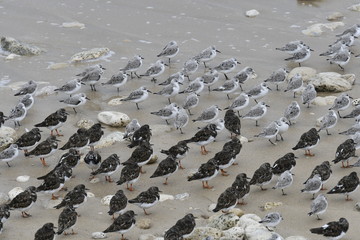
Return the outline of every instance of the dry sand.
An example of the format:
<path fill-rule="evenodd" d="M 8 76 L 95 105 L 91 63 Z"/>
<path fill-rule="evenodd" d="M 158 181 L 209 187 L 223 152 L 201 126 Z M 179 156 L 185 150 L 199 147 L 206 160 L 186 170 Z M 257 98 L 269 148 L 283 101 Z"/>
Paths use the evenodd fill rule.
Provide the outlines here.
<path fill-rule="evenodd" d="M 325 23 L 327 15 L 335 11 L 343 13 L 346 28 L 358 22 L 358 13 L 346 9 L 354 1 L 303 1 L 271 1 L 265 0 L 251 1 L 46 1 L 0 1 L 2 35 L 10 36 L 46 49 L 46 53 L 33 57 L 21 57 L 11 61 L 1 60 L 1 78 L 8 76 L 12 82 L 33 80 L 46 82 L 59 86 L 71 79 L 88 65 L 100 63 L 107 68 L 101 81 L 108 79 L 136 53 L 145 57 L 143 68 L 138 72 L 142 74 L 149 65 L 157 60 L 156 56 L 167 42 L 174 39 L 180 44 L 180 52 L 163 75 L 159 77 L 159 83 L 181 68 L 184 61 L 210 45 L 215 45 L 222 52 L 208 65 L 213 66 L 230 57 L 236 57 L 241 63 L 233 74 L 246 66 L 252 66 L 259 78 L 247 82 L 242 88 L 247 89 L 263 80 L 280 67 L 295 68 L 296 64 L 287 63 L 283 60 L 287 55 L 274 49 L 290 41 L 301 39 L 315 50 L 311 58 L 302 65 L 312 67 L 319 72 L 335 71 L 342 73 L 337 66 L 330 65 L 318 54 L 335 40 L 335 34 L 343 31 L 345 27 L 333 31 L 327 30 L 321 37 L 309 37 L 302 34 L 301 30 L 314 23 Z M 174 195 L 187 192 L 191 196 L 185 201 L 165 201 L 150 209 L 151 216 L 144 216 L 143 211 L 135 206 L 128 205 L 129 209 L 135 210 L 139 218 L 151 218 L 152 226 L 148 231 L 135 228 L 125 235 L 130 239 L 136 239 L 141 234 L 149 233 L 160 236 L 180 218 L 190 211 L 198 216 L 211 214 L 207 209 L 210 204 L 215 203 L 220 193 L 232 183 L 238 173 L 245 172 L 250 176 L 264 161 L 272 163 L 294 147 L 301 134 L 314 126 L 317 118 L 325 114 L 329 106 L 313 106 L 308 109 L 301 105 L 302 113 L 299 121 L 284 134 L 285 141 L 274 146 L 264 139 L 256 139 L 250 143 L 246 143 L 238 157 L 239 165 L 230 167 L 228 177 L 219 176 L 209 182 L 214 190 L 203 190 L 199 181 L 187 182 L 186 177 L 215 154 L 229 138 L 229 133 L 225 130 L 218 135 L 216 142 L 206 146 L 210 153 L 206 156 L 201 155 L 199 146 L 190 143 L 190 152 L 183 162 L 186 170 L 180 170 L 169 179 L 169 185 L 163 187 L 161 178 L 149 179 L 157 165 L 145 165 L 146 172 L 136 184 L 134 192 L 124 191 L 129 200 L 152 185 L 159 186 L 163 193 Z M 307 215 L 311 202 L 310 195 L 300 193 L 303 181 L 307 178 L 314 166 L 325 160 L 332 160 L 337 146 L 347 138 L 336 134 L 354 124 L 352 120 L 340 119 L 329 137 L 322 131 L 320 144 L 313 150 L 315 157 L 307 158 L 300 149 L 294 153 L 299 157 L 294 171 L 295 179 L 293 186 L 286 190 L 288 196 L 282 196 L 280 190 L 261 191 L 253 186 L 247 200 L 248 204 L 241 207 L 245 212 L 265 216 L 259 207 L 266 202 L 283 202 L 275 210 L 281 212 L 285 220 L 277 227 L 277 232 L 284 237 L 296 235 L 301 235 L 311 239 L 322 239 L 309 233 L 309 229 L 343 217 L 349 219 L 350 227 L 345 239 L 357 239 L 359 214 L 354 208 L 355 203 L 360 200 L 360 191 L 352 195 L 354 201 L 346 201 L 343 195 L 328 195 L 329 207 L 321 222 Z M 98 92 L 90 92 L 90 87 L 85 85 L 82 89 L 92 101 L 79 109 L 76 115 L 69 109 L 70 115 L 66 124 L 61 130 L 65 136 L 60 138 L 61 146 L 76 129 L 75 123 L 81 119 L 95 120 L 98 113 L 104 110 L 111 110 L 123 112 L 145 124 L 166 126 L 164 121 L 148 113 L 166 105 L 168 99 L 153 95 L 145 102 L 140 104 L 141 110 L 137 111 L 134 104 L 126 103 L 115 107 L 107 105 L 108 100 L 117 95 L 117 90 L 98 86 Z M 92 232 L 105 230 L 113 220 L 107 215 L 108 207 L 100 204 L 101 198 L 126 187 L 105 182 L 103 178 L 96 184 L 88 183 L 89 169 L 82 163 L 73 172 L 77 176 L 66 184 L 69 189 L 82 182 L 96 195 L 77 210 L 81 215 L 75 228 L 77 236 L 60 236 L 56 239 L 90 239 Z M 8 168 L 4 162 L 0 167 L 0 190 L 5 193 L 17 186 L 24 188 L 30 185 L 38 186 L 41 182 L 35 179 L 50 170 L 64 152 L 59 151 L 47 159 L 50 168 L 42 168 L 39 159 L 20 156 L 12 162 L 12 167 Z M 48 221 L 56 224 L 60 211 L 45 209 L 50 197 L 39 193 L 37 202 L 30 211 L 33 217 L 24 220 L 18 212 L 12 212 L 11 217 L 5 224 L 1 239 L 33 239 L 35 231 Z M 291 94 L 273 90 L 263 100 L 271 106 L 266 116 L 259 121 L 260 127 L 250 120 L 242 120 L 242 135 L 250 139 L 269 123 L 281 117 L 285 108 L 293 99 Z M 36 103 L 17 131 L 21 135 L 26 127 L 30 129 L 50 113 L 63 106 L 59 101 L 65 97 L 64 93 L 36 99 Z M 109 60 L 75 65 L 57 70 L 46 69 L 50 63 L 66 62 L 74 53 L 95 47 L 108 47 L 115 53 Z M 165 158 L 159 151 L 171 146 L 180 140 L 191 137 L 202 123 L 189 123 L 182 135 L 173 128 L 169 131 L 154 133 L 151 141 L 160 160 Z M 206 107 L 215 103 L 224 108 L 231 102 L 224 94 L 204 91 L 198 107 L 192 111 L 196 116 Z M 18 101 L 9 88 L 0 88 L 0 110 L 7 114 Z M 124 162 L 132 153 L 123 142 L 111 147 L 100 150 L 103 159 L 116 152 Z M 147 78 L 131 80 L 120 94 L 125 97 L 131 90 L 146 84 L 153 92 L 162 89 Z M 355 169 L 343 169 L 335 164 L 332 176 L 326 185 L 330 189 L 342 177 Z M 353 57 L 344 72 L 358 74 L 358 60 Z M 78 22 L 86 24 L 84 29 L 60 27 L 65 22 Z M 261 14 L 253 19 L 244 16 L 245 10 L 257 9 Z M 19 183 L 14 180 L 21 175 L 31 175 L 30 182 Z M 349 94 L 359 98 L 359 86 L 357 83 Z M 124 129 L 106 127 L 105 134 Z M 176 103 L 182 103 L 185 95 L 175 97 Z M 204 70 L 202 65 L 192 79 L 202 74 Z M 119 239 L 119 234 L 108 234 L 109 239 Z M 358 55 L 358 39 L 352 50 Z M 206 221 L 200 218 L 197 222 L 200 227 Z M 50 134 L 44 128 L 43 140 Z M 116 181 L 119 177 L 120 171 L 112 176 Z M 222 75 L 218 85 L 224 80 Z M 7 122 L 7 126 L 13 126 L 11 122 Z M 224 117 L 224 110 L 219 116 Z"/>

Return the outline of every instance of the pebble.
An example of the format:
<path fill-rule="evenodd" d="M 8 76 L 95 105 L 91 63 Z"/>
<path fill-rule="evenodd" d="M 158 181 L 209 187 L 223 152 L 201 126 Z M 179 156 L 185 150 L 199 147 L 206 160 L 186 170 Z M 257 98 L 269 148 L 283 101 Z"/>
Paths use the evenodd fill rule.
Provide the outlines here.
<path fill-rule="evenodd" d="M 0 129 L 0 151 L 1 151 L 10 144 L 14 142 L 17 137 L 16 131 L 12 128 L 6 126 L 2 126 Z"/>
<path fill-rule="evenodd" d="M 352 102 L 353 105 L 356 106 L 360 104 L 360 98 L 356 98 L 358 99 L 354 99 Z"/>
<path fill-rule="evenodd" d="M 6 193 L 0 192 L 0 205 L 2 205 L 8 202 L 9 202 L 10 198 L 9 197 Z"/>
<path fill-rule="evenodd" d="M 76 22 L 63 22 L 61 26 L 65 28 L 74 28 L 76 27 L 81 29 L 85 28 L 85 24 L 84 23 Z"/>
<path fill-rule="evenodd" d="M 147 218 L 141 218 L 136 221 L 136 226 L 141 229 L 150 229 L 152 224 L 151 223 L 151 219 Z"/>
<path fill-rule="evenodd" d="M 103 111 L 98 114 L 97 118 L 100 122 L 113 127 L 125 127 L 131 120 L 127 114 L 119 112 L 111 111 Z"/>
<path fill-rule="evenodd" d="M 50 65 L 46 68 L 48 69 L 55 70 L 62 69 L 68 67 L 69 67 L 69 63 L 63 62 L 59 62 L 61 63 L 50 63 Z"/>
<path fill-rule="evenodd" d="M 115 195 L 108 195 L 104 197 L 101 199 L 101 204 L 107 206 L 111 205 L 110 204 L 110 202 L 111 198 Z"/>
<path fill-rule="evenodd" d="M 95 239 L 102 239 L 107 238 L 107 235 L 105 233 L 101 232 L 93 232 L 92 234 L 92 238 Z"/>
<path fill-rule="evenodd" d="M 246 11 L 245 15 L 247 16 L 245 17 L 249 17 L 252 18 L 258 16 L 260 14 L 259 11 L 255 10 L 257 9 L 254 9 Z"/>
<path fill-rule="evenodd" d="M 283 205 L 283 203 L 281 202 L 267 202 L 263 205 L 265 206 L 260 207 L 265 211 L 267 211 L 279 206 Z"/>
<path fill-rule="evenodd" d="M 118 142 L 122 142 L 126 140 L 122 137 L 124 137 L 124 133 L 122 132 L 113 132 L 109 134 L 101 139 L 99 143 L 95 146 L 95 149 L 99 149 L 110 146 Z"/>
<path fill-rule="evenodd" d="M 16 187 L 12 189 L 8 192 L 8 195 L 11 201 L 13 198 L 14 198 L 20 193 L 24 191 L 21 187 Z"/>
<path fill-rule="evenodd" d="M 122 97 L 120 98 L 115 98 L 109 101 L 108 104 L 108 105 L 113 106 L 117 106 L 122 104 L 124 102 L 120 100 L 124 98 Z"/>
<path fill-rule="evenodd" d="M 357 202 L 355 205 L 355 209 L 358 211 L 360 211 L 360 202 Z"/>
<path fill-rule="evenodd" d="M 90 180 L 90 183 L 94 184 L 99 182 L 101 180 L 98 178 L 92 178 L 94 179 Z"/>
<path fill-rule="evenodd" d="M 87 193 L 87 197 L 91 198 L 96 196 L 95 195 L 95 194 L 91 192 L 85 192 Z"/>
<path fill-rule="evenodd" d="M 92 49 L 80 52 L 75 54 L 70 58 L 70 62 L 74 63 L 79 62 L 91 60 L 97 59 L 101 57 L 103 57 L 111 53 L 109 48 L 94 48 Z"/>
<path fill-rule="evenodd" d="M 190 197 L 189 193 L 183 193 L 175 195 L 175 199 L 177 200 L 181 200 L 182 201 L 188 199 Z"/>
<path fill-rule="evenodd" d="M 348 10 L 355 11 L 360 11 L 360 3 L 356 4 L 355 4 L 347 8 Z"/>
<path fill-rule="evenodd" d="M 303 34 L 308 36 L 317 37 L 321 35 L 326 30 L 330 30 L 332 31 L 339 27 L 345 26 L 343 22 L 332 22 L 330 23 L 320 23 L 314 24 L 308 27 L 307 29 L 303 30 L 302 31 Z"/>
<path fill-rule="evenodd" d="M 94 125 L 94 121 L 85 119 L 82 119 L 78 121 L 76 125 L 79 128 L 83 128 L 88 129 L 92 126 Z"/>
<path fill-rule="evenodd" d="M 342 13 L 338 12 L 334 12 L 330 14 L 329 14 L 326 19 L 329 21 L 341 21 L 344 17 L 344 15 Z"/>
<path fill-rule="evenodd" d="M 16 179 L 17 182 L 25 182 L 29 181 L 30 177 L 30 176 L 25 175 L 23 176 L 18 176 Z"/>
<path fill-rule="evenodd" d="M 158 159 L 158 156 L 155 154 L 154 153 L 152 157 L 147 164 L 148 165 L 156 163 Z"/>
<path fill-rule="evenodd" d="M 18 57 L 19 57 L 21 56 L 13 53 L 9 54 L 5 59 L 6 60 L 13 60 Z"/>
<path fill-rule="evenodd" d="M 35 96 L 40 97 L 42 97 L 52 95 L 56 93 L 56 91 L 53 91 L 59 87 L 56 86 L 46 86 L 42 88 L 41 89 L 36 91 Z"/>
<path fill-rule="evenodd" d="M 174 200 L 175 199 L 173 195 L 164 194 L 160 194 L 160 197 L 159 202 L 163 202 L 167 200 Z"/>

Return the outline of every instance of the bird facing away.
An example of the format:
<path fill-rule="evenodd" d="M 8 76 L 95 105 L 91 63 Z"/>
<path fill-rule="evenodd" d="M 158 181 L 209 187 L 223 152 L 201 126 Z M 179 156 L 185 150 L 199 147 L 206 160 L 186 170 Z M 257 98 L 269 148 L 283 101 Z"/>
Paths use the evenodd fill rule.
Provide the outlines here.
<path fill-rule="evenodd" d="M 292 185 L 293 181 L 293 174 L 288 170 L 286 170 L 286 171 L 282 173 L 278 179 L 277 183 L 276 184 L 273 188 L 274 189 L 278 189 L 279 187 L 282 191 L 282 195 L 286 195 L 284 191 L 284 188 L 290 187 Z"/>
<path fill-rule="evenodd" d="M 264 163 L 255 171 L 253 176 L 249 183 L 251 185 L 255 185 L 260 186 L 260 189 L 263 190 L 267 190 L 262 186 L 269 184 L 271 181 L 273 177 L 272 169 L 270 163 L 266 163 L 268 162 Z"/>
<path fill-rule="evenodd" d="M 350 201 L 349 195 L 355 191 L 356 191 L 359 186 L 359 184 L 360 182 L 356 172 L 352 172 L 348 175 L 347 175 L 340 179 L 340 180 L 335 187 L 330 190 L 327 194 L 345 194 L 346 196 L 346 201 Z"/>
<path fill-rule="evenodd" d="M 45 223 L 41 228 L 36 231 L 34 238 L 34 240 L 54 240 L 56 236 L 56 232 L 54 230 L 55 227 L 53 223 Z"/>
<path fill-rule="evenodd" d="M 323 194 L 320 194 L 312 201 L 311 206 L 311 210 L 308 214 L 309 216 L 316 215 L 318 220 L 321 220 L 319 216 L 319 215 L 324 214 L 328 206 L 328 202 L 326 198 Z"/>
<path fill-rule="evenodd" d="M 180 239 L 189 237 L 192 233 L 196 225 L 195 219 L 194 215 L 190 213 L 186 215 L 182 218 L 177 221 L 176 224 L 166 231 L 164 236 L 164 240 L 169 240 Z"/>

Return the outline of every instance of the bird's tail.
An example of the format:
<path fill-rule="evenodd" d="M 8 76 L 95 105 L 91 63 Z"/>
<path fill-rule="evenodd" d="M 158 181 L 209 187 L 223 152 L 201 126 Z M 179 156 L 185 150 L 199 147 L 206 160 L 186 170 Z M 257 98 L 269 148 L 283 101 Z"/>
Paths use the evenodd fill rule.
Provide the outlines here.
<path fill-rule="evenodd" d="M 323 233 L 323 229 L 320 227 L 318 228 L 311 228 L 310 231 L 312 233 L 318 234 L 322 234 Z"/>

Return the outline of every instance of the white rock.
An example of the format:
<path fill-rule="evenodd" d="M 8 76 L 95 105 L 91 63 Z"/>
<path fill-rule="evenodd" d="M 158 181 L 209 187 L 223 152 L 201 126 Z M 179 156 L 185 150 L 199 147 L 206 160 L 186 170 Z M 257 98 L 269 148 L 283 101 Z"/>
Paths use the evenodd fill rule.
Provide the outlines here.
<path fill-rule="evenodd" d="M 1 37 L 1 48 L 6 51 L 23 56 L 27 56 L 38 55 L 45 51 L 38 47 L 22 42 L 19 41 L 11 37 Z"/>
<path fill-rule="evenodd" d="M 141 229 L 150 229 L 152 224 L 151 219 L 147 218 L 139 218 L 141 219 L 137 219 L 136 222 L 136 226 Z"/>
<path fill-rule="evenodd" d="M 263 209 L 261 210 L 268 211 L 276 207 L 283 205 L 283 203 L 281 202 L 267 202 L 263 205 L 265 206 L 260 207 Z"/>
<path fill-rule="evenodd" d="M 334 72 L 323 72 L 317 74 L 309 80 L 309 83 L 312 83 L 315 87 L 318 92 L 342 92 L 351 90 L 354 82 L 355 80 L 355 74 L 346 74 L 342 75 L 338 73 Z"/>
<path fill-rule="evenodd" d="M 316 69 L 308 67 L 296 67 L 290 71 L 288 75 L 288 79 L 290 79 L 296 74 L 301 74 L 302 78 L 304 82 L 308 82 L 309 79 L 315 76 L 317 72 Z"/>
<path fill-rule="evenodd" d="M 360 211 L 360 202 L 357 202 L 355 205 L 355 209 L 358 211 Z"/>
<path fill-rule="evenodd" d="M 92 238 L 95 239 L 102 239 L 107 238 L 107 235 L 105 233 L 101 232 L 93 232 L 92 234 Z"/>
<path fill-rule="evenodd" d="M 208 210 L 209 212 L 213 212 L 213 208 L 214 210 L 217 204 L 215 203 L 213 203 L 209 205 Z M 220 215 L 220 213 L 216 213 L 218 214 L 214 214 L 216 215 Z"/>
<path fill-rule="evenodd" d="M 154 235 L 150 234 L 143 234 L 139 236 L 138 240 L 155 240 L 156 238 Z"/>
<path fill-rule="evenodd" d="M 166 125 L 162 124 L 163 125 L 157 124 L 155 125 L 151 125 L 152 135 L 153 137 L 158 136 L 163 136 L 164 132 L 168 133 L 172 131 L 172 129 L 170 125 Z"/>
<path fill-rule="evenodd" d="M 94 184 L 99 182 L 100 180 L 100 179 L 96 177 L 97 178 L 92 178 L 94 179 L 90 180 L 90 183 Z"/>
<path fill-rule="evenodd" d="M 95 194 L 91 192 L 85 192 L 87 193 L 87 197 L 91 198 L 96 196 L 95 195 Z"/>
<path fill-rule="evenodd" d="M 255 17 L 259 15 L 260 14 L 259 11 L 255 10 L 257 9 L 254 9 L 246 11 L 245 15 L 248 17 Z"/>
<path fill-rule="evenodd" d="M 245 229 L 245 231 L 247 227 L 254 225 L 259 226 L 263 226 L 258 222 L 262 219 L 260 217 L 254 214 L 246 214 L 242 216 L 241 216 L 237 224 L 238 227 L 241 227 Z"/>
<path fill-rule="evenodd" d="M 9 54 L 5 59 L 6 60 L 12 60 L 18 57 L 19 57 L 21 56 L 13 53 Z"/>
<path fill-rule="evenodd" d="M 164 194 L 160 194 L 160 197 L 159 202 L 163 202 L 167 200 L 174 200 L 175 199 L 173 195 Z"/>
<path fill-rule="evenodd" d="M 268 231 L 265 227 L 261 227 L 263 228 L 254 225 L 250 225 L 245 231 L 245 235 L 247 240 L 266 240 L 271 239 L 272 235 L 272 233 Z"/>
<path fill-rule="evenodd" d="M 289 237 L 288 237 L 284 240 L 306 240 L 308 239 L 302 236 L 291 236 Z"/>
<path fill-rule="evenodd" d="M 2 126 L 0 129 L 0 149 L 1 151 L 10 144 L 14 142 L 17 137 L 16 132 L 14 129 L 6 126 Z"/>
<path fill-rule="evenodd" d="M 327 96 L 325 97 L 316 97 L 313 102 L 314 105 L 322 106 L 331 105 L 333 104 L 336 98 L 336 96 Z"/>
<path fill-rule="evenodd" d="M 248 138 L 244 137 L 245 136 L 240 136 L 240 139 L 239 137 L 241 144 L 243 144 L 249 142 Z"/>
<path fill-rule="evenodd" d="M 332 22 L 330 23 L 319 23 L 309 26 L 307 29 L 303 30 L 302 31 L 302 32 L 304 35 L 316 37 L 321 35 L 325 30 L 330 30 L 332 31 L 339 27 L 345 26 L 343 22 Z"/>
<path fill-rule="evenodd" d="M 236 226 L 239 221 L 240 218 L 236 215 L 232 213 L 225 214 L 221 213 L 220 215 L 218 214 L 216 214 L 212 216 L 209 218 L 209 223 L 206 225 L 209 227 L 215 228 L 221 230 L 226 230 L 235 226 Z"/>
<path fill-rule="evenodd" d="M 59 87 L 55 86 L 46 86 L 42 88 L 41 89 L 36 91 L 35 96 L 42 97 L 52 95 L 56 93 L 56 91 L 53 91 Z"/>
<path fill-rule="evenodd" d="M 189 193 L 183 193 L 175 195 L 175 199 L 178 200 L 182 200 L 180 201 L 188 199 L 190 197 Z"/>
<path fill-rule="evenodd" d="M 10 199 L 8 195 L 9 194 L 3 193 L 5 192 L 0 192 L 0 205 L 2 205 L 10 201 Z"/>
<path fill-rule="evenodd" d="M 54 210 L 56 209 L 54 207 L 62 202 L 62 199 L 58 198 L 60 199 L 50 200 L 47 199 L 42 201 L 42 205 L 43 205 L 45 209 Z"/>
<path fill-rule="evenodd" d="M 111 111 L 103 111 L 105 112 L 100 112 L 97 117 L 100 122 L 110 126 L 117 127 L 125 127 L 131 120 L 127 114 L 119 112 Z"/>
<path fill-rule="evenodd" d="M 65 62 L 61 62 L 59 63 L 50 63 L 50 65 L 48 65 L 47 69 L 55 70 L 60 69 L 62 69 L 70 66 L 70 64 Z"/>
<path fill-rule="evenodd" d="M 124 98 L 122 97 L 120 98 L 115 98 L 109 101 L 108 104 L 108 105 L 115 106 L 116 106 L 120 105 L 124 102 L 120 100 Z"/>
<path fill-rule="evenodd" d="M 347 8 L 348 10 L 355 11 L 360 11 L 360 3 L 356 4 L 355 4 Z"/>
<path fill-rule="evenodd" d="M 124 137 L 124 133 L 122 132 L 113 132 L 109 134 L 101 139 L 99 143 L 95 146 L 95 149 L 100 149 L 106 147 L 108 147 L 118 142 L 122 142 L 126 140 L 122 137 Z"/>
<path fill-rule="evenodd" d="M 111 205 L 110 204 L 110 202 L 111 198 L 115 195 L 108 195 L 104 197 L 101 199 L 101 204 L 107 206 Z"/>
<path fill-rule="evenodd" d="M 84 23 L 74 22 L 64 22 L 63 24 L 62 22 L 62 27 L 67 28 L 74 28 L 76 27 L 81 29 L 85 28 L 85 24 Z"/>
<path fill-rule="evenodd" d="M 233 227 L 227 230 L 223 231 L 221 240 L 222 239 L 243 239 L 243 237 L 245 233 L 244 229 L 239 227 Z"/>
<path fill-rule="evenodd" d="M 196 227 L 193 232 L 190 236 L 185 239 L 188 240 L 203 240 L 207 237 L 210 237 L 214 239 L 219 239 L 222 235 L 222 231 L 218 229 L 209 227 Z"/>
<path fill-rule="evenodd" d="M 100 58 L 110 54 L 111 53 L 109 48 L 95 48 L 81 52 L 75 54 L 71 57 L 70 62 L 78 62 L 92 60 Z"/>
<path fill-rule="evenodd" d="M 344 17 L 344 15 L 342 13 L 338 12 L 334 12 L 330 14 L 329 14 L 326 19 L 329 21 L 341 21 Z"/>
<path fill-rule="evenodd" d="M 360 101 L 360 98 L 356 98 L 358 99 L 354 99 L 352 102 L 353 105 L 355 106 L 359 105 Z"/>
<path fill-rule="evenodd" d="M 31 176 L 25 175 L 23 176 L 18 176 L 16 179 L 17 182 L 25 182 L 29 181 L 30 177 Z"/>
<path fill-rule="evenodd" d="M 20 193 L 24 191 L 21 187 L 16 187 L 12 189 L 8 192 L 8 195 L 11 201 L 13 198 L 14 198 Z"/>
<path fill-rule="evenodd" d="M 94 121 L 86 119 L 82 119 L 78 121 L 76 125 L 79 128 L 83 128 L 88 129 L 92 126 L 94 125 Z"/>

